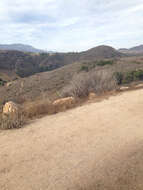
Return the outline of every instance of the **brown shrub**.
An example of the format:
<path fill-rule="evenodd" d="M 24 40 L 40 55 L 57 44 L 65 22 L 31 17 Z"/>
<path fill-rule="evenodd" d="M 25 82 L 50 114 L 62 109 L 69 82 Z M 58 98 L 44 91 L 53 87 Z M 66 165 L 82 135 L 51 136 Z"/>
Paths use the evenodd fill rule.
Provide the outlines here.
<path fill-rule="evenodd" d="M 104 93 L 102 92 L 109 91 L 115 89 L 117 89 L 117 82 L 114 76 L 112 71 L 108 70 L 101 70 L 99 71 L 93 71 L 86 73 L 84 72 L 77 75 L 73 77 L 73 78 L 69 85 L 64 88 L 62 92 L 62 96 L 65 97 L 69 96 L 78 97 L 87 97 L 90 92 L 94 92 L 97 94 Z"/>
<path fill-rule="evenodd" d="M 26 122 L 26 118 L 24 114 L 25 113 L 20 112 L 22 113 L 10 114 L 6 114 L 8 115 L 2 114 L 0 116 L 0 129 L 5 130 L 3 129 L 8 129 L 21 128 Z"/>

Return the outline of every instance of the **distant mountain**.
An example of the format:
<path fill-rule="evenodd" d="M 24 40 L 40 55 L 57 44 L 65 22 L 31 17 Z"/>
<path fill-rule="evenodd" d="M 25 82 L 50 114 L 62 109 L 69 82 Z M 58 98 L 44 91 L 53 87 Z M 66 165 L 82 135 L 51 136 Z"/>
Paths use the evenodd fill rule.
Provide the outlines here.
<path fill-rule="evenodd" d="M 41 53 L 45 51 L 43 50 L 37 49 L 30 45 L 22 44 L 0 44 L 0 50 L 13 50 L 25 52 L 37 53 Z"/>
<path fill-rule="evenodd" d="M 135 54 L 143 54 L 143 45 L 138 45 L 140 46 L 136 46 L 128 49 L 124 48 L 118 50 L 122 53 Z"/>
<path fill-rule="evenodd" d="M 133 51 L 137 52 L 141 53 L 139 52 L 143 53 L 143 45 L 140 45 L 132 48 L 130 48 L 130 51 Z"/>
<path fill-rule="evenodd" d="M 128 51 L 130 49 L 124 48 L 120 48 L 119 51 Z"/>

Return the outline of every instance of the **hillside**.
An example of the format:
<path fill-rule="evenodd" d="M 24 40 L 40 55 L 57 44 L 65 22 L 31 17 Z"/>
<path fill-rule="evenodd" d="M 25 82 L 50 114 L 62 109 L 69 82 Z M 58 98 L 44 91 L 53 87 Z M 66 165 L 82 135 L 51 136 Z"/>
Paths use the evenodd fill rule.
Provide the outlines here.
<path fill-rule="evenodd" d="M 76 64 L 71 64 L 52 71 L 45 72 L 39 73 L 36 74 L 28 77 L 18 79 L 11 82 L 10 81 L 10 85 L 0 86 L 0 105 L 7 101 L 12 100 L 19 103 L 22 103 L 26 101 L 32 101 L 38 98 L 44 98 L 53 99 L 59 95 L 61 89 L 66 85 L 67 85 L 74 75 L 80 71 L 81 66 L 82 65 L 74 63 Z"/>
<path fill-rule="evenodd" d="M 118 58 L 124 56 L 123 54 L 119 52 L 115 49 L 109 46 L 102 45 L 104 46 L 99 46 L 88 50 L 84 52 L 81 52 L 80 55 L 82 60 L 92 60 L 96 59 L 111 58 Z"/>
<path fill-rule="evenodd" d="M 45 51 L 43 50 L 37 49 L 30 45 L 22 44 L 0 44 L 0 50 L 13 50 L 25 52 L 37 53 L 41 53 Z"/>
<path fill-rule="evenodd" d="M 57 68 L 63 66 L 63 56 L 61 55 L 56 55 L 58 54 L 51 55 L 47 53 L 37 54 L 36 55 L 34 54 L 26 53 L 18 51 L 0 51 L 0 71 L 2 70 L 6 70 L 10 72 L 12 71 L 16 73 L 18 76 L 22 77 L 26 77 L 31 75 L 35 73 L 52 70 Z"/>
<path fill-rule="evenodd" d="M 94 48 L 84 52 L 78 53 L 44 53 L 36 54 L 28 53 L 17 51 L 0 51 L 0 73 L 2 69 L 3 70 L 6 70 L 10 72 L 12 71 L 20 77 L 26 77 L 34 74 L 37 73 L 46 71 L 50 71 L 75 62 L 80 62 L 88 60 L 89 61 L 95 61 L 100 59 L 111 58 L 119 58 L 125 55 L 112 48 L 108 46 L 100 46 L 95 48 Z"/>
<path fill-rule="evenodd" d="M 135 56 L 136 57 L 125 57 L 115 60 L 112 63 L 112 60 L 106 61 L 105 62 L 101 61 L 101 65 L 100 66 L 100 62 L 96 61 L 86 62 L 85 61 L 81 62 L 76 62 L 51 71 L 44 72 L 35 74 L 31 76 L 23 78 L 20 78 L 9 83 L 4 86 L 0 86 L 0 105 L 7 101 L 12 100 L 19 103 L 19 102 L 22 103 L 26 101 L 32 101 L 38 98 L 44 98 L 53 99 L 58 98 L 60 94 L 62 89 L 67 85 L 68 85 L 74 76 L 79 74 L 85 70 L 85 68 L 89 70 L 93 70 L 97 71 L 101 70 L 106 72 L 111 71 L 118 72 L 133 71 L 131 70 L 142 69 L 143 71 L 143 57 L 139 57 L 139 58 Z M 105 63 L 105 65 L 103 64 L 102 63 Z"/>
<path fill-rule="evenodd" d="M 34 121 L 22 129 L 10 131 L 1 131 L 0 134 L 0 189 L 3 190 L 55 190 L 111 190 L 143 190 L 143 184 L 143 129 L 142 125 L 143 121 L 142 111 L 143 99 L 143 89 L 130 92 L 127 92 L 122 94 L 97 103 L 88 104 L 69 111 L 50 116 L 45 117 L 39 120 Z"/>

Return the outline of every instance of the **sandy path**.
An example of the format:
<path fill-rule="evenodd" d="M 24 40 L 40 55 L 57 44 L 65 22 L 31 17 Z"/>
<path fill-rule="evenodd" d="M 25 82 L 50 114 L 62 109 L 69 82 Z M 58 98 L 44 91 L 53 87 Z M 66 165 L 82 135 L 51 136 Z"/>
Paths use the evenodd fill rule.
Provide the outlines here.
<path fill-rule="evenodd" d="M 0 132 L 0 190 L 88 190 L 143 190 L 143 89 L 130 92 L 126 92 L 121 95 L 113 97 L 98 103 L 89 104 L 66 112 L 51 116 L 46 117 L 36 121 L 29 126 L 19 130 L 7 131 Z"/>

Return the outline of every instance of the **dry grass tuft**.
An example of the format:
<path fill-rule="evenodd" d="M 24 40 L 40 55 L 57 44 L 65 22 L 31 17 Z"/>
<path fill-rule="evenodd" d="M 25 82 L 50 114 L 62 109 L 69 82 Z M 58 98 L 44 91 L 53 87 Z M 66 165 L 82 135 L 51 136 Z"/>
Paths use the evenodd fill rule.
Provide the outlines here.
<path fill-rule="evenodd" d="M 14 113 L 16 114 L 11 114 L 5 115 L 1 114 L 0 117 L 0 128 L 1 130 L 12 129 L 16 129 L 21 128 L 25 123 L 26 125 L 26 118 L 24 114 L 25 113 Z"/>
<path fill-rule="evenodd" d="M 25 104 L 23 109 L 25 114 L 28 119 L 30 119 L 43 116 L 44 115 L 48 115 L 55 114 L 59 112 L 61 112 L 74 107 L 76 103 L 76 102 L 71 104 L 67 104 L 67 102 L 56 104 L 54 104 L 48 101 L 43 99 L 44 100 L 38 100 L 33 102 L 27 103 Z"/>
<path fill-rule="evenodd" d="M 55 108 L 49 101 L 45 100 L 38 100 L 33 102 L 27 103 L 25 104 L 23 109 L 25 114 L 27 118 L 31 119 L 32 118 L 39 117 L 43 115 L 44 115 L 48 114 L 46 115 L 54 114 L 55 112 Z"/>

